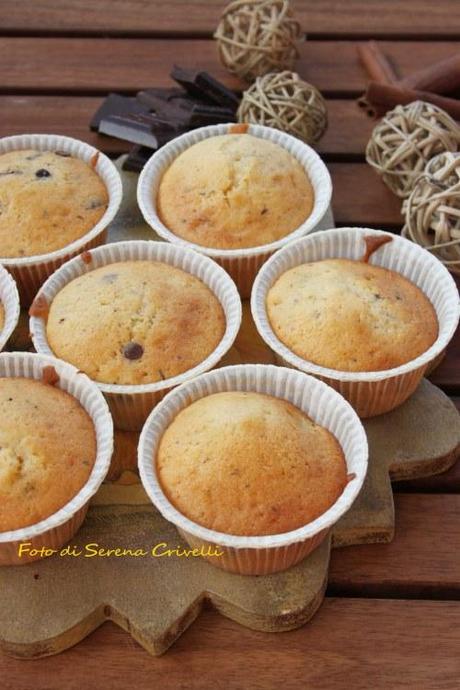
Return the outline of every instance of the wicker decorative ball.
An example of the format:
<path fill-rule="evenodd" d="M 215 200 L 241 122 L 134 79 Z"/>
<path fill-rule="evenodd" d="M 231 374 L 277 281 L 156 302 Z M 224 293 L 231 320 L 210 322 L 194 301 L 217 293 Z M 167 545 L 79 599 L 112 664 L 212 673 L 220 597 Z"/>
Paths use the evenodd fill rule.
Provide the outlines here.
<path fill-rule="evenodd" d="M 402 231 L 403 235 L 434 253 L 450 270 L 460 273 L 460 153 L 447 152 L 438 155 L 431 159 L 426 166 L 424 172 L 418 179 L 410 196 L 403 204 L 403 211 L 405 218 L 405 224 Z"/>
<path fill-rule="evenodd" d="M 253 85 L 244 92 L 237 114 L 238 121 L 269 126 L 289 133 L 310 144 L 318 141 L 327 129 L 327 110 L 326 103 L 320 92 L 312 85 L 300 79 L 298 74 L 288 71 L 270 73 L 262 77 L 258 77 Z"/>
<path fill-rule="evenodd" d="M 407 198 L 411 192 L 416 180 L 423 171 L 427 162 L 435 155 L 447 151 L 456 152 L 460 142 L 460 129 L 456 122 L 444 111 L 432 104 L 421 101 L 415 101 L 405 106 L 398 106 L 388 113 L 374 129 L 366 149 L 366 161 L 375 169 L 389 188 L 399 197 Z"/>
<path fill-rule="evenodd" d="M 276 70 L 292 69 L 298 54 L 296 43 L 302 33 L 300 27 L 291 14 L 288 0 L 233 0 L 224 11 L 214 36 L 218 43 L 220 58 L 228 70 L 250 83 L 257 77 Z"/>

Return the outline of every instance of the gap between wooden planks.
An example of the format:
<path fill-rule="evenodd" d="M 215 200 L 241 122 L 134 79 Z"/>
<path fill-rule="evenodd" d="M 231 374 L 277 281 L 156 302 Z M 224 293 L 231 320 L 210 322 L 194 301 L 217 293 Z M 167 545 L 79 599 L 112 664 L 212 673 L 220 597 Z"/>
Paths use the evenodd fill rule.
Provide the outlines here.
<path fill-rule="evenodd" d="M 230 690 L 274 690 L 280 688 L 314 688 L 318 690 L 367 690 L 410 688 L 421 690 L 457 690 L 460 673 L 460 659 L 458 652 L 460 621 L 460 602 L 401 601 L 365 599 L 326 598 L 315 618 L 303 628 L 280 634 L 261 633 L 248 630 L 212 611 L 205 611 L 164 656 L 152 659 L 125 631 L 108 622 L 75 647 L 59 655 L 40 660 L 17 660 L 0 655 L 0 676 L 3 690 L 81 690 L 141 688 L 204 690 L 211 688 Z"/>
<path fill-rule="evenodd" d="M 174 40 L 87 38 L 46 38 L 2 37 L 0 41 L 0 86 L 2 93 L 15 92 L 29 93 L 50 92 L 79 93 L 85 95 L 116 90 L 134 91 L 150 85 L 171 86 L 169 74 L 174 63 L 191 65 L 210 71 L 215 77 L 224 81 L 231 87 L 241 88 L 241 83 L 224 69 L 219 61 L 215 42 L 210 40 Z M 300 45 L 300 58 L 295 68 L 303 78 L 315 84 L 326 96 L 353 97 L 363 92 L 367 76 L 357 57 L 357 41 L 308 41 Z M 380 46 L 394 64 L 397 72 L 402 76 L 431 63 L 449 56 L 458 51 L 458 45 L 455 41 L 437 42 L 404 42 L 384 41 Z"/>
<path fill-rule="evenodd" d="M 226 0 L 107 0 L 92 2 L 85 0 L 29 0 L 0 0 L 1 29 L 5 32 L 26 32 L 51 33 L 61 32 L 95 34 L 152 35 L 170 34 L 175 35 L 210 35 L 214 31 Z M 303 29 L 310 37 L 330 35 L 339 36 L 421 36 L 438 37 L 457 36 L 460 22 L 460 12 L 457 0 L 420 0 L 416 2 L 397 0 L 385 4 L 377 0 L 290 0 L 295 14 Z"/>

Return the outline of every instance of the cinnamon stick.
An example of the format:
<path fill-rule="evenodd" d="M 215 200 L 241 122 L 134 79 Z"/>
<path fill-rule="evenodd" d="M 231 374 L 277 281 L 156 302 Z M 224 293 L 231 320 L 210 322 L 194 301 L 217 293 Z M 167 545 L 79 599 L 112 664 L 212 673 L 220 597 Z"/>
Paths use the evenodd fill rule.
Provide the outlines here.
<path fill-rule="evenodd" d="M 397 78 L 389 61 L 380 49 L 376 41 L 372 40 L 362 44 L 358 44 L 357 51 L 362 64 L 373 81 L 384 84 L 391 84 L 395 82 Z"/>
<path fill-rule="evenodd" d="M 448 58 L 440 61 L 409 75 L 399 81 L 399 85 L 405 88 L 431 92 L 437 94 L 448 94 L 460 88 L 460 53 L 456 53 Z M 381 81 L 378 79 L 372 79 L 375 81 Z"/>
<path fill-rule="evenodd" d="M 390 85 L 371 81 L 368 85 L 365 96 L 370 106 L 368 113 L 376 116 L 380 116 L 399 104 L 404 105 L 416 100 L 420 100 L 429 102 L 444 110 L 452 116 L 455 120 L 460 120 L 460 101 L 456 99 L 443 96 L 437 94 L 414 89 L 410 89 L 396 84 Z"/>

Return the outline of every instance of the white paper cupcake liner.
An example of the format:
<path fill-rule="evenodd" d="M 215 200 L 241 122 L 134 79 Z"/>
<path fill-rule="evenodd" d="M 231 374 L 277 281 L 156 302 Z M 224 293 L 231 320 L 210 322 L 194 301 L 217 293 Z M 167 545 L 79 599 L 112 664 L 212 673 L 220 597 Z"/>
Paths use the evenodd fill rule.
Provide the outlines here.
<path fill-rule="evenodd" d="M 17 326 L 20 312 L 19 296 L 16 284 L 9 272 L 0 265 L 0 303 L 3 307 L 4 311 L 4 323 L 2 328 L 0 328 L 0 351 L 4 348 L 8 340 Z"/>
<path fill-rule="evenodd" d="M 191 250 L 162 242 L 142 241 L 125 241 L 106 245 L 91 251 L 91 261 L 88 263 L 79 256 L 66 263 L 47 280 L 38 293 L 49 305 L 58 292 L 67 284 L 79 276 L 101 266 L 123 261 L 137 261 L 146 260 L 159 261 L 181 269 L 195 276 L 208 286 L 221 303 L 226 319 L 226 327 L 224 335 L 217 347 L 198 365 L 176 376 L 153 383 L 138 385 L 127 385 L 109 384 L 96 382 L 106 398 L 113 416 L 116 428 L 127 430 L 140 430 L 148 415 L 156 403 L 173 387 L 216 366 L 233 344 L 241 323 L 241 302 L 235 285 L 226 272 L 210 259 Z M 48 355 L 54 355 L 47 340 L 46 329 L 46 322 L 43 318 L 31 317 L 29 326 L 36 351 Z"/>
<path fill-rule="evenodd" d="M 256 278 L 251 299 L 251 310 L 259 334 L 276 355 L 279 361 L 320 378 L 338 390 L 352 405 L 361 417 L 369 417 L 389 411 L 401 404 L 413 393 L 431 362 L 445 349 L 455 332 L 459 319 L 459 296 L 454 280 L 440 261 L 416 244 L 392 234 L 392 241 L 379 248 L 370 258 L 370 263 L 381 266 L 399 273 L 419 287 L 430 300 L 436 312 L 439 325 L 438 337 L 432 346 L 418 357 L 396 368 L 374 372 L 345 372 L 319 366 L 298 356 L 279 340 L 271 328 L 266 309 L 266 296 L 271 287 L 281 274 L 299 264 L 331 258 L 361 259 L 365 250 L 364 237 L 371 235 L 382 236 L 390 234 L 364 228 L 341 228 L 320 232 L 299 240 L 280 251 L 265 264 Z"/>
<path fill-rule="evenodd" d="M 295 231 L 272 243 L 245 249 L 231 249 L 227 250 L 205 247 L 188 241 L 176 235 L 163 224 L 157 213 L 156 200 L 158 188 L 163 175 L 174 159 L 189 147 L 207 138 L 229 133 L 235 123 L 227 123 L 199 128 L 178 137 L 164 146 L 149 159 L 139 178 L 137 193 L 138 203 L 145 220 L 162 238 L 177 245 L 189 247 L 214 259 L 229 273 L 235 282 L 242 297 L 249 297 L 254 278 L 262 265 L 275 251 L 295 239 L 303 236 L 315 230 L 329 208 L 332 194 L 332 182 L 327 168 L 317 153 L 302 141 L 290 135 L 275 129 L 259 125 L 248 125 L 248 133 L 259 138 L 267 139 L 283 147 L 303 166 L 313 186 L 315 198 L 312 213 Z"/>
<path fill-rule="evenodd" d="M 31 548 L 38 549 L 43 547 L 57 549 L 70 540 L 81 524 L 86 514 L 90 499 L 95 494 L 105 477 L 109 468 L 113 447 L 113 423 L 106 403 L 101 393 L 91 380 L 74 367 L 55 358 L 29 353 L 2 353 L 0 357 L 0 377 L 23 377 L 42 380 L 44 367 L 53 366 L 59 377 L 58 387 L 76 398 L 94 421 L 97 443 L 97 453 L 94 466 L 87 482 L 75 496 L 59 510 L 44 520 L 24 528 L 6 532 L 0 532 L 0 565 L 24 564 L 36 558 L 18 557 L 18 548 L 21 543 L 31 543 Z"/>
<path fill-rule="evenodd" d="M 38 289 L 51 274 L 61 265 L 70 258 L 85 250 L 99 245 L 105 242 L 107 227 L 117 213 L 122 197 L 122 185 L 120 176 L 116 168 L 109 158 L 90 145 L 79 140 L 64 136 L 48 134 L 23 134 L 0 139 L 0 155 L 14 150 L 35 149 L 42 151 L 63 151 L 88 163 L 95 154 L 99 153 L 95 170 L 106 186 L 109 198 L 109 203 L 105 213 L 94 227 L 84 235 L 73 242 L 57 250 L 46 254 L 16 258 L 0 258 L 0 263 L 4 265 L 14 277 L 17 283 L 22 303 L 26 307 L 31 303 Z"/>
<path fill-rule="evenodd" d="M 368 454 L 367 438 L 359 418 L 349 404 L 334 390 L 320 381 L 295 370 L 267 365 L 252 364 L 226 367 L 203 375 L 175 389 L 152 411 L 141 433 L 138 451 L 138 458 L 141 480 L 148 495 L 163 517 L 174 524 L 192 547 L 212 545 L 221 547 L 225 554 L 220 557 L 210 557 L 209 561 L 218 567 L 241 574 L 265 574 L 283 570 L 300 561 L 322 541 L 330 529 L 351 506 L 359 493 L 366 474 Z M 298 529 L 281 534 L 266 536 L 233 536 L 205 528 L 185 517 L 169 501 L 163 492 L 157 477 L 155 460 L 159 442 L 166 429 L 180 411 L 198 399 L 222 391 L 251 391 L 268 394 L 289 401 L 335 435 L 343 450 L 349 473 L 354 475 L 334 505 L 315 520 Z"/>

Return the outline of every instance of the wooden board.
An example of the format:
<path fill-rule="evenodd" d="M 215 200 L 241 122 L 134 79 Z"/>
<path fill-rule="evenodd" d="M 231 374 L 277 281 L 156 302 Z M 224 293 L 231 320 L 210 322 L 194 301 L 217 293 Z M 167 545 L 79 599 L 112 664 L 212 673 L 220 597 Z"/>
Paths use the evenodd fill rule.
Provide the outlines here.
<path fill-rule="evenodd" d="M 138 39 L 4 37 L 0 39 L 0 91 L 26 94 L 47 93 L 81 94 L 88 95 L 96 93 L 102 95 L 111 90 L 131 92 L 150 86 L 171 86 L 169 74 L 175 62 L 189 64 L 193 56 L 194 67 L 208 70 L 217 78 L 237 89 L 243 85 L 220 64 L 215 42 L 211 40 L 186 40 L 178 41 Z M 368 76 L 357 58 L 357 41 L 308 41 L 300 45 L 300 57 L 295 67 L 302 77 L 313 83 L 327 96 L 351 97 L 362 93 Z M 383 41 L 382 49 L 392 61 L 399 75 L 403 76 L 457 52 L 458 45 L 455 41 L 431 42 Z M 34 69 L 27 69 L 26 65 L 33 65 Z"/>
<path fill-rule="evenodd" d="M 285 572 L 256 578 L 229 574 L 200 559 L 172 557 L 151 559 L 151 547 L 164 542 L 168 548 L 185 547 L 174 527 L 158 514 L 139 485 L 118 486 L 104 485 L 94 500 L 84 524 L 72 542 L 81 557 L 52 557 L 24 566 L 0 568 L 0 646 L 5 653 L 27 658 L 52 655 L 75 644 L 109 618 L 126 630 L 152 654 L 161 654 L 177 639 L 199 614 L 206 602 L 210 603 L 223 615 L 255 630 L 278 632 L 300 627 L 312 617 L 322 602 L 327 582 L 331 547 L 391 541 L 394 530 L 394 508 L 390 479 L 443 471 L 455 462 L 460 444 L 460 418 L 455 407 L 444 394 L 427 381 L 423 382 L 409 401 L 393 412 L 364 422 L 370 446 L 369 470 L 362 492 L 349 512 L 334 528 L 331 535 L 303 562 Z M 84 557 L 87 543 L 106 548 L 143 549 L 142 557 Z M 122 436 L 129 462 L 122 469 L 129 468 L 132 461 L 133 436 Z"/>
<path fill-rule="evenodd" d="M 57 3 L 52 0 L 0 0 L 0 10 L 3 30 L 11 32 L 66 33 L 142 35 L 210 35 L 214 30 L 223 7 L 227 4 L 225 0 L 121 0 L 100 0 L 89 3 L 85 0 L 61 0 Z M 309 37 L 333 35 L 338 36 L 413 36 L 418 38 L 422 35 L 433 37 L 457 36 L 460 21 L 459 6 L 457 0 L 439 0 L 435 4 L 428 0 L 418 0 L 415 8 L 413 2 L 392 2 L 390 7 L 383 6 L 381 0 L 320 0 L 291 0 L 295 15 Z"/>

